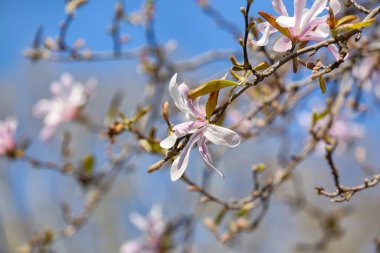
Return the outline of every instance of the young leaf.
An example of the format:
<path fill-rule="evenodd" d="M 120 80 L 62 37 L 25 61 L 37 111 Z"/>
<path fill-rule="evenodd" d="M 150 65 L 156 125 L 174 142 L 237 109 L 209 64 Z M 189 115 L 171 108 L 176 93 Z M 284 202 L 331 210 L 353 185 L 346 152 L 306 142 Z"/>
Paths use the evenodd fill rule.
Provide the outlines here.
<path fill-rule="evenodd" d="M 291 35 L 288 29 L 283 27 L 278 24 L 275 17 L 270 14 L 260 11 L 259 10 L 259 14 L 266 20 L 274 27 L 285 36 L 291 39 Z"/>
<path fill-rule="evenodd" d="M 346 23 L 354 21 L 358 18 L 357 17 L 353 15 L 349 15 L 347 16 L 346 16 L 340 19 L 336 24 L 336 26 L 339 26 Z"/>
<path fill-rule="evenodd" d="M 373 24 L 375 20 L 376 19 L 372 18 L 370 19 L 356 23 L 349 24 L 343 25 L 337 28 L 337 30 L 341 31 L 345 31 L 359 29 L 369 26 Z"/>
<path fill-rule="evenodd" d="M 326 86 L 325 81 L 323 77 L 323 75 L 320 75 L 319 79 L 319 83 L 321 91 L 322 91 L 322 94 L 325 94 L 326 92 Z"/>
<path fill-rule="evenodd" d="M 218 95 L 219 95 L 219 91 L 220 90 L 211 92 L 208 98 L 206 105 L 206 115 L 208 119 L 210 118 L 215 109 L 217 105 Z"/>
<path fill-rule="evenodd" d="M 235 82 L 227 80 L 223 80 L 219 79 L 220 80 L 212 80 L 203 84 L 200 86 L 190 91 L 189 96 L 190 99 L 194 99 L 200 96 L 202 96 L 210 93 L 214 91 L 217 91 L 223 88 L 234 86 L 238 86 L 239 84 Z"/>
<path fill-rule="evenodd" d="M 255 66 L 253 68 L 257 71 L 265 70 L 265 69 L 269 68 L 269 63 L 265 61 L 261 62 Z"/>

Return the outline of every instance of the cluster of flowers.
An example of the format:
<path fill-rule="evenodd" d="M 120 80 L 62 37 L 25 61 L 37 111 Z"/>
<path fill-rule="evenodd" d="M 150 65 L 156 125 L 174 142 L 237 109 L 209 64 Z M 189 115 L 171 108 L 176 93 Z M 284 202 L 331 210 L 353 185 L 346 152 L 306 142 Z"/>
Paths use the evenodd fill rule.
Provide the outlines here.
<path fill-rule="evenodd" d="M 283 36 L 274 44 L 273 49 L 278 52 L 284 52 L 291 49 L 294 42 L 307 42 L 311 41 L 318 42 L 322 41 L 331 34 L 327 23 L 328 15 L 318 16 L 325 10 L 330 7 L 336 15 L 340 10 L 340 5 L 338 0 L 315 0 L 310 9 L 306 8 L 306 0 L 294 0 L 294 16 L 290 16 L 282 0 L 271 0 L 272 4 L 276 12 L 281 15 L 275 21 L 282 27 L 288 29 L 290 36 Z M 261 39 L 257 41 L 253 40 L 251 41 L 253 45 L 260 46 L 264 46 L 268 44 L 270 35 L 279 31 L 268 22 L 264 22 L 257 25 L 258 31 L 262 33 Z M 328 48 L 335 58 L 339 60 L 339 53 L 338 48 L 334 45 L 329 45 Z"/>

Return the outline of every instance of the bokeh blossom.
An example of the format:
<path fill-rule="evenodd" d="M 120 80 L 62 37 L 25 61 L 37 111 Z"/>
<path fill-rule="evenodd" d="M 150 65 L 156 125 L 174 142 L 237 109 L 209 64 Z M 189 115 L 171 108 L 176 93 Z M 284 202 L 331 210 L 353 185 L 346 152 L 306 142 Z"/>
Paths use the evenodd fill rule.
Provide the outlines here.
<path fill-rule="evenodd" d="M 148 216 L 144 217 L 137 213 L 133 213 L 130 215 L 130 219 L 133 224 L 144 233 L 144 237 L 137 239 L 129 241 L 123 244 L 120 250 L 120 253 L 159 253 L 165 246 L 163 240 L 163 236 L 165 235 L 166 225 L 163 219 L 162 214 L 162 208 L 159 206 L 153 206 Z"/>
<path fill-rule="evenodd" d="M 33 112 L 36 117 L 44 118 L 44 126 L 40 134 L 40 138 L 45 141 L 49 139 L 54 133 L 60 124 L 73 121 L 81 117 L 81 113 L 86 104 L 88 103 L 89 99 L 93 93 L 96 84 L 93 80 L 89 80 L 85 86 L 79 82 L 75 82 L 70 74 L 65 73 L 61 77 L 59 82 L 53 82 L 50 87 L 50 90 L 53 96 L 51 100 L 43 99 L 36 103 L 33 108 Z"/>
<path fill-rule="evenodd" d="M 186 169 L 189 161 L 190 152 L 195 143 L 198 143 L 198 149 L 200 154 L 208 169 L 215 169 L 223 178 L 224 176 L 217 168 L 212 165 L 212 160 L 206 142 L 208 140 L 217 145 L 221 145 L 229 147 L 236 147 L 240 142 L 240 136 L 235 132 L 229 129 L 210 123 L 206 116 L 205 110 L 200 107 L 197 99 L 195 103 L 188 97 L 189 89 L 185 83 L 178 85 L 176 81 L 177 77 L 176 73 L 172 78 L 169 85 L 169 92 L 177 108 L 185 114 L 188 121 L 179 124 L 173 127 L 174 133 L 170 134 L 166 139 L 162 140 L 160 144 L 162 148 L 169 149 L 173 147 L 177 139 L 185 136 L 191 133 L 191 135 L 187 143 L 183 149 L 180 156 L 175 159 L 171 167 L 171 178 L 173 181 L 177 180 L 182 176 Z"/>
<path fill-rule="evenodd" d="M 2 121 L 0 121 L 0 156 L 8 155 L 12 155 L 16 149 L 15 130 L 16 132 L 17 125 L 17 121 L 13 118 L 7 118 L 6 120 Z"/>

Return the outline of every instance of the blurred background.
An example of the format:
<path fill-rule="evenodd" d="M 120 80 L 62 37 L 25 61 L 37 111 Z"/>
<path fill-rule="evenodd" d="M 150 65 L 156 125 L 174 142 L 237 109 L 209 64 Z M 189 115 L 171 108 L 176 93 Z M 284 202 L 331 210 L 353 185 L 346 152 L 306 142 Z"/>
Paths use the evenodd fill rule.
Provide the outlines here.
<path fill-rule="evenodd" d="M 124 94 L 120 110 L 127 115 L 133 114 L 137 106 L 144 104 L 143 96 L 148 80 L 138 67 L 141 59 L 120 59 L 103 61 L 55 62 L 43 60 L 34 62 L 24 57 L 24 52 L 32 46 L 37 29 L 42 26 L 43 35 L 58 36 L 59 25 L 65 18 L 65 2 L 45 0 L 0 0 L 0 120 L 10 116 L 16 117 L 20 123 L 16 133 L 19 138 L 30 138 L 31 143 L 26 152 L 31 156 L 43 160 L 60 161 L 61 138 L 64 131 L 70 131 L 72 139 L 73 160 L 78 159 L 89 153 L 96 157 L 96 166 L 102 166 L 106 161 L 105 152 L 110 145 L 108 140 L 98 134 L 90 133 L 83 127 L 73 124 L 64 125 L 49 142 L 42 142 L 37 138 L 43 122 L 32 115 L 32 107 L 40 98 L 50 98 L 49 86 L 51 82 L 59 79 L 62 73 L 69 73 L 80 83 L 94 77 L 98 83 L 95 95 L 85 110 L 93 121 L 102 124 L 114 94 L 120 92 Z M 229 244 L 222 244 L 203 226 L 202 219 L 215 213 L 216 205 L 207 204 L 200 210 L 193 238 L 193 252 L 301 252 L 300 243 L 314 243 L 322 237 L 321 226 L 338 226 L 342 231 L 322 252 L 375 252 L 375 240 L 380 234 L 379 207 L 379 187 L 360 193 L 347 204 L 334 203 L 315 194 L 315 188 L 320 185 L 333 190 L 333 181 L 322 154 L 317 153 L 297 167 L 298 176 L 303 182 L 286 183 L 271 201 L 269 211 L 256 231 L 242 235 Z M 134 170 L 128 170 L 119 177 L 108 194 L 86 224 L 74 237 L 57 241 L 54 248 L 57 252 L 87 252 L 95 253 L 118 252 L 123 243 L 142 234 L 129 220 L 130 212 L 136 212 L 146 215 L 154 204 L 162 205 L 164 217 L 168 220 L 178 216 L 192 213 L 199 198 L 198 194 L 188 192 L 183 181 L 170 182 L 168 165 L 157 172 L 147 175 L 147 168 L 158 160 L 158 156 L 144 154 L 134 157 Z M 65 223 L 62 217 L 61 203 L 68 202 L 74 213 L 80 212 L 83 204 L 83 188 L 73 178 L 47 170 L 34 168 L 23 162 L 0 159 L 0 252 L 13 252 L 41 230 L 61 228 Z M 183 61 L 211 50 L 234 52 L 241 49 L 236 39 L 214 22 L 194 0 L 157 0 L 155 4 L 154 27 L 157 41 L 161 44 L 176 45 L 175 49 L 168 57 L 174 61 Z M 237 148 L 228 150 L 215 148 L 214 153 L 222 157 L 217 163 L 217 167 L 225 173 L 226 179 L 221 179 L 214 173 L 210 174 L 208 189 L 224 199 L 244 197 L 251 187 L 251 164 L 265 163 L 278 168 L 278 153 L 282 142 L 277 136 L 265 131 L 261 136 L 245 141 Z M 83 38 L 87 47 L 94 51 L 112 50 L 112 39 L 107 32 L 114 14 L 115 1 L 91 1 L 77 11 L 67 35 L 67 41 L 72 44 L 79 38 Z M 346 185 L 359 184 L 366 175 L 359 167 L 355 159 L 355 150 L 360 146 L 369 150 L 367 163 L 378 164 L 377 148 L 380 138 L 378 130 L 379 117 L 377 104 L 356 121 L 366 130 L 362 138 L 348 147 L 346 151 L 337 157 L 337 162 L 342 171 L 342 180 Z M 179 73 L 179 79 L 194 86 L 203 81 L 223 76 L 231 66 L 228 56 L 189 72 Z M 294 196 L 294 184 L 303 192 L 307 201 L 324 213 L 349 212 L 340 220 L 341 224 L 326 224 L 324 219 L 314 217 L 288 203 L 287 199 Z M 243 19 L 239 8 L 246 3 L 241 0 L 230 1 L 214 0 L 211 5 L 227 20 L 243 31 Z M 135 49 L 147 43 L 143 27 L 124 22 L 120 33 L 128 35 L 129 39 L 123 46 L 123 50 Z M 203 164 L 195 150 L 188 170 L 191 178 L 200 183 L 204 174 Z M 292 136 L 290 152 L 301 145 L 308 130 L 296 123 L 288 129 Z M 323 99 L 318 89 L 294 107 L 294 115 L 312 109 L 314 102 Z M 254 1 L 252 14 L 256 16 L 258 9 L 273 13 L 270 1 Z M 125 0 L 124 5 L 127 13 L 139 10 L 145 1 Z M 159 127 L 159 137 L 164 138 L 166 128 L 164 119 L 158 118 L 154 124 Z M 307 75 L 301 72 L 288 78 L 298 80 Z M 122 141 L 128 142 L 130 137 Z M 165 92 L 164 98 L 169 98 Z"/>

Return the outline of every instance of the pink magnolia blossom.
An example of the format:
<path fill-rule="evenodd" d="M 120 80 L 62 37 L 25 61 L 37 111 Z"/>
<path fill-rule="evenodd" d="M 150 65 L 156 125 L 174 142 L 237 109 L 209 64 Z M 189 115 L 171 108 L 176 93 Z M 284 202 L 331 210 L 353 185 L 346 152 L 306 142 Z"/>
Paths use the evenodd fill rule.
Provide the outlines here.
<path fill-rule="evenodd" d="M 120 252 L 123 253 L 156 253 L 161 252 L 162 244 L 162 237 L 164 234 L 166 225 L 163 219 L 162 214 L 162 208 L 159 206 L 153 206 L 149 214 L 146 218 L 137 213 L 133 213 L 130 215 L 130 219 L 134 224 L 138 228 L 143 232 L 146 238 L 137 239 L 129 241 L 122 245 Z"/>
<path fill-rule="evenodd" d="M 172 78 L 169 85 L 169 92 L 177 108 L 186 114 L 187 121 L 174 126 L 174 132 L 165 139 L 161 141 L 160 145 L 162 148 L 169 149 L 173 147 L 177 139 L 185 136 L 191 133 L 191 135 L 180 156 L 175 159 L 171 167 L 171 180 L 174 181 L 179 179 L 185 171 L 188 165 L 190 152 L 195 143 L 198 143 L 198 149 L 200 154 L 208 169 L 214 169 L 223 177 L 225 176 L 212 165 L 212 161 L 206 142 L 208 140 L 215 144 L 230 147 L 236 147 L 240 142 L 240 136 L 232 130 L 210 123 L 206 116 L 205 110 L 200 107 L 197 100 L 194 105 L 192 100 L 188 98 L 189 90 L 188 86 L 184 83 L 178 85 L 176 81 L 177 77 L 176 73 Z"/>
<path fill-rule="evenodd" d="M 7 118 L 6 120 L 2 121 L 0 121 L 0 154 L 1 156 L 6 155 L 8 155 L 14 152 L 16 148 L 15 133 L 17 126 L 17 121 L 13 118 Z"/>
<path fill-rule="evenodd" d="M 344 153 L 349 147 L 353 142 L 364 137 L 365 135 L 365 128 L 362 124 L 358 123 L 352 121 L 352 115 L 345 114 L 336 119 L 335 120 L 332 125 L 328 132 L 332 136 L 338 140 L 338 144 L 337 151 L 340 153 Z M 298 115 L 298 120 L 301 126 L 308 128 L 310 127 L 312 120 L 312 113 L 304 111 Z M 324 149 L 324 145 L 320 142 L 317 147 L 317 151 L 320 155 L 325 153 Z M 328 119 L 326 118 L 319 121 L 318 124 L 323 124 Z"/>
<path fill-rule="evenodd" d="M 380 87 L 379 83 L 380 77 L 380 67 L 379 69 L 380 58 L 379 54 L 374 53 L 367 56 L 363 59 L 357 64 L 353 67 L 352 75 L 356 78 L 358 82 L 362 82 L 363 88 L 367 91 L 373 90 L 376 97 L 380 98 Z"/>
<path fill-rule="evenodd" d="M 53 82 L 50 87 L 51 92 L 53 96 L 52 100 L 42 99 L 36 103 L 33 108 L 33 112 L 36 117 L 44 118 L 44 125 L 45 125 L 40 134 L 40 138 L 45 141 L 51 137 L 59 125 L 63 123 L 75 120 L 79 118 L 83 108 L 87 104 L 90 97 L 93 93 L 94 88 L 96 84 L 93 80 L 89 80 L 85 86 L 78 82 L 75 82 L 70 74 L 63 74 L 61 77 L 60 82 Z"/>
<path fill-rule="evenodd" d="M 319 16 L 326 8 L 328 1 L 326 0 L 315 0 L 310 9 L 306 9 L 306 0 L 294 0 L 294 16 L 290 16 L 282 0 L 272 0 L 272 4 L 274 8 L 280 15 L 275 21 L 281 26 L 288 29 L 291 36 L 291 39 L 285 36 L 281 37 L 274 45 L 273 49 L 278 52 L 284 52 L 291 49 L 293 41 L 314 41 L 319 42 L 329 36 L 329 28 L 326 22 L 328 15 Z M 251 40 L 252 44 L 258 46 L 264 46 L 268 44 L 269 36 L 277 31 L 272 25 L 267 22 L 263 22 L 257 26 L 258 30 L 263 34 L 261 39 L 257 41 Z M 340 8 L 340 3 L 336 0 L 330 0 L 330 6 L 335 14 L 339 12 Z M 339 53 L 337 48 L 334 44 L 327 47 L 337 60 L 339 58 Z"/>

